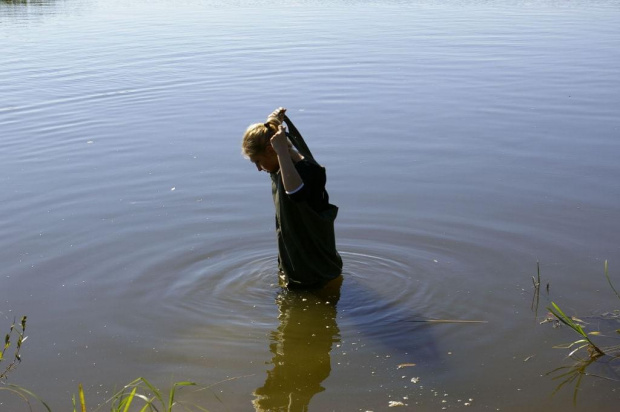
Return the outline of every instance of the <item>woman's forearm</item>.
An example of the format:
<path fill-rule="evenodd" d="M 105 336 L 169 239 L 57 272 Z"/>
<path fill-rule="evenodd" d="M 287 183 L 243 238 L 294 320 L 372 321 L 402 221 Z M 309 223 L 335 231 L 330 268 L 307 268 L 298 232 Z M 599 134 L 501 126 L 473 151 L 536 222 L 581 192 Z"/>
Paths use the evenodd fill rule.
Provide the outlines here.
<path fill-rule="evenodd" d="M 291 193 L 296 191 L 302 186 L 303 182 L 302 178 L 297 171 L 290 155 L 287 151 L 281 155 L 278 155 L 278 160 L 280 167 L 281 176 L 286 193 Z"/>

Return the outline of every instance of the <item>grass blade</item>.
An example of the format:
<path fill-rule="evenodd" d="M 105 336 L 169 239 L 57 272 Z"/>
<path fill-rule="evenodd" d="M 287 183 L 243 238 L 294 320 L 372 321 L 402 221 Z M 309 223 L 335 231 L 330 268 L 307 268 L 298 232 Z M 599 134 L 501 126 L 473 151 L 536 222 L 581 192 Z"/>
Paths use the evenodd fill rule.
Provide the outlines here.
<path fill-rule="evenodd" d="M 616 289 L 614 287 L 609 276 L 608 269 L 608 262 L 606 259 L 604 269 L 605 275 L 607 279 L 610 286 L 618 298 L 620 299 L 620 295 Z"/>
<path fill-rule="evenodd" d="M 585 345 L 580 346 L 572 351 L 568 354 L 568 357 L 570 357 L 575 353 L 579 351 L 581 349 L 589 346 L 589 343 L 583 344 Z"/>
<path fill-rule="evenodd" d="M 179 388 L 185 386 L 192 386 L 196 385 L 194 382 L 184 381 L 180 382 L 178 382 L 174 383 L 174 384 L 170 391 L 169 396 L 168 412 L 171 412 L 174 403 L 174 399 L 177 388 Z"/>
<path fill-rule="evenodd" d="M 129 396 L 125 399 L 124 398 L 125 405 L 125 409 L 124 407 L 123 412 L 127 412 L 132 402 L 137 390 L 137 387 L 134 387 Z"/>
<path fill-rule="evenodd" d="M 577 398 L 581 383 L 584 376 L 584 373 L 580 373 L 576 383 L 575 386 L 573 394 L 573 406 L 576 406 L 577 404 Z"/>
<path fill-rule="evenodd" d="M 25 395 L 29 396 L 35 399 L 45 407 L 48 412 L 52 412 L 50 407 L 38 396 L 32 392 L 24 388 L 14 384 L 10 384 L 4 388 L 0 387 L 0 390 L 4 389 L 9 390 L 19 395 L 26 400 L 27 403 L 30 404 L 27 399 Z"/>
<path fill-rule="evenodd" d="M 552 306 L 547 308 L 556 318 L 582 336 L 600 356 L 606 354 L 597 346 L 594 343 L 584 331 L 582 327 L 576 323 L 570 318 L 553 302 L 550 302 Z M 580 341 L 575 341 L 571 346 L 578 342 Z"/>
<path fill-rule="evenodd" d="M 155 387 L 146 379 L 141 377 L 137 380 L 143 382 L 153 393 L 154 397 L 159 401 L 164 409 L 165 409 L 165 404 L 163 399 L 159 390 Z"/>
<path fill-rule="evenodd" d="M 578 325 L 571 319 L 553 302 L 551 302 L 552 307 L 548 307 L 548 310 L 556 316 L 560 321 L 574 330 L 581 335 L 587 338 L 587 336 L 581 327 Z"/>
<path fill-rule="evenodd" d="M 85 396 L 84 393 L 82 384 L 80 383 L 78 387 L 79 395 L 81 406 L 81 408 L 82 412 L 86 412 Z"/>

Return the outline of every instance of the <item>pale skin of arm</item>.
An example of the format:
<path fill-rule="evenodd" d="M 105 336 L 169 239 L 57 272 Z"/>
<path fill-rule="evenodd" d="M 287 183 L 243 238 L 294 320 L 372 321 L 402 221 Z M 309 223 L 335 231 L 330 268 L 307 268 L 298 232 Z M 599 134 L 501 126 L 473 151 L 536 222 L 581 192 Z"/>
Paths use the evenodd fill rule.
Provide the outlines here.
<path fill-rule="evenodd" d="M 284 126 L 280 125 L 278 131 L 270 140 L 270 142 L 276 154 L 280 168 L 281 176 L 285 190 L 288 192 L 294 192 L 304 183 L 293 164 L 303 159 L 301 155 L 288 146 L 288 142 Z"/>

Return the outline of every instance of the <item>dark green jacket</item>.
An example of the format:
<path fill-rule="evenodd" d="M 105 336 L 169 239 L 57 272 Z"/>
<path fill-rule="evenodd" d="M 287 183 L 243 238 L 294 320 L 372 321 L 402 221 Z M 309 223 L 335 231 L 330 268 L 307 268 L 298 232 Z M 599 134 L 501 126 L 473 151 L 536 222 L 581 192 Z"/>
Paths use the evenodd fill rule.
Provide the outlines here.
<path fill-rule="evenodd" d="M 321 287 L 331 280 L 339 276 L 342 270 L 342 260 L 336 249 L 334 229 L 334 224 L 338 211 L 338 207 L 329 203 L 326 209 L 319 211 L 314 210 L 306 201 L 294 201 L 286 194 L 280 173 L 271 173 L 272 183 L 272 190 L 276 214 L 276 228 L 279 256 L 278 254 L 279 268 L 287 278 L 289 288 L 301 287 L 308 288 Z M 306 159 L 324 170 L 314 159 L 303 139 L 290 120 L 286 116 L 285 120 L 290 131 L 289 138 L 296 148 Z"/>

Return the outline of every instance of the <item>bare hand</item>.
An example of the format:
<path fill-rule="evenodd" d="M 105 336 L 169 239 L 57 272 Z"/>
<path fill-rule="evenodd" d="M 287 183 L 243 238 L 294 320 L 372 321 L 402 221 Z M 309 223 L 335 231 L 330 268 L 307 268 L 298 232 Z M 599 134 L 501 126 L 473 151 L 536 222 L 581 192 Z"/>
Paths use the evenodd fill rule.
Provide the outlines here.
<path fill-rule="evenodd" d="M 275 125 L 279 125 L 284 121 L 284 117 L 286 110 L 286 109 L 282 107 L 280 107 L 272 112 L 267 118 L 267 122 L 272 123 L 272 122 L 277 124 Z"/>
<path fill-rule="evenodd" d="M 288 140 L 286 134 L 286 130 L 284 126 L 280 125 L 277 132 L 271 137 L 270 142 L 273 148 L 277 155 L 281 156 L 289 153 L 289 149 Z"/>

